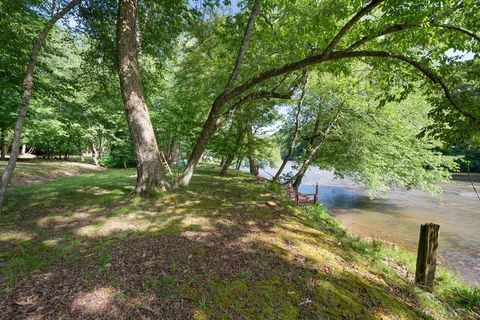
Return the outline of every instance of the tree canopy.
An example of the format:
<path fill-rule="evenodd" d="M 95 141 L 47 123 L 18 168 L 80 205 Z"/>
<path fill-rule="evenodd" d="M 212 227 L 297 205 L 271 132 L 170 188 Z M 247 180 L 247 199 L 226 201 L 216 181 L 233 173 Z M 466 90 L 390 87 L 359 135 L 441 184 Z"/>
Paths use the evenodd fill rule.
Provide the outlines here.
<path fill-rule="evenodd" d="M 275 160 L 278 148 L 301 164 L 316 165 L 336 171 L 339 176 L 348 176 L 372 189 L 381 191 L 394 182 L 426 190 L 434 190 L 436 181 L 444 181 L 455 167 L 452 158 L 441 154 L 441 150 L 455 145 L 467 145 L 473 150 L 478 147 L 480 126 L 479 87 L 479 21 L 476 16 L 480 6 L 476 1 L 318 1 L 312 0 L 278 1 L 133 1 L 131 13 L 118 14 L 131 1 L 30 1 L 6 0 L 1 3 L 0 23 L 2 30 L 0 89 L 4 97 L 0 122 L 3 151 L 10 145 L 12 155 L 24 144 L 39 155 L 48 157 L 92 154 L 95 163 L 117 167 L 137 165 L 139 176 L 163 177 L 168 167 L 182 167 L 185 158 L 189 162 L 176 184 L 187 185 L 201 156 L 222 160 L 224 174 L 230 165 L 248 161 L 254 175 L 262 163 Z M 122 66 L 124 56 L 139 64 L 134 78 Z M 129 99 L 128 88 L 136 94 L 141 92 L 142 106 Z M 144 134 L 150 122 L 152 130 L 152 144 L 146 147 Z M 121 27 L 128 20 L 136 32 L 124 39 L 126 29 Z M 135 115 L 146 110 L 136 129 L 129 115 Z M 158 163 L 149 166 L 145 161 L 159 158 Z M 281 126 L 281 130 L 266 134 L 270 129 Z M 13 171 L 16 159 L 14 155 L 9 168 Z M 1 186 L 8 184 L 9 177 L 5 176 Z M 33 75 L 33 92 L 28 78 Z M 22 78 L 27 73 L 22 89 Z"/>

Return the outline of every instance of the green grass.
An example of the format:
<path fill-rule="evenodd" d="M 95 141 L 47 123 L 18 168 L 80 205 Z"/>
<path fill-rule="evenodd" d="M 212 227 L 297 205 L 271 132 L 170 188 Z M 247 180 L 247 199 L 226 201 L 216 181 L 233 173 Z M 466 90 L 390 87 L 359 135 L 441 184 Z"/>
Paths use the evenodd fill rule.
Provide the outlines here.
<path fill-rule="evenodd" d="M 412 253 L 393 247 L 378 240 L 368 242 L 352 235 L 320 205 L 298 207 L 285 198 L 277 184 L 255 184 L 251 176 L 233 171 L 229 177 L 218 177 L 216 165 L 204 165 L 198 169 L 190 187 L 147 198 L 130 197 L 135 180 L 135 169 L 101 171 L 32 184 L 16 186 L 8 190 L 7 201 L 0 217 L 0 268 L 1 296 L 7 305 L 12 296 L 34 285 L 56 295 L 56 283 L 65 281 L 71 289 L 70 296 L 62 296 L 66 310 L 52 310 L 48 299 L 42 312 L 52 312 L 57 317 L 72 318 L 73 306 L 82 296 L 109 297 L 108 306 L 119 305 L 122 313 L 133 308 L 147 317 L 161 314 L 163 318 L 220 319 L 412 319 L 476 319 L 479 311 L 479 289 L 467 286 L 445 269 L 439 267 L 433 296 L 412 284 L 415 258 Z M 91 309 L 82 304 L 83 310 L 74 317 L 120 317 L 110 307 Z M 278 206 L 273 208 L 265 204 L 273 200 Z"/>

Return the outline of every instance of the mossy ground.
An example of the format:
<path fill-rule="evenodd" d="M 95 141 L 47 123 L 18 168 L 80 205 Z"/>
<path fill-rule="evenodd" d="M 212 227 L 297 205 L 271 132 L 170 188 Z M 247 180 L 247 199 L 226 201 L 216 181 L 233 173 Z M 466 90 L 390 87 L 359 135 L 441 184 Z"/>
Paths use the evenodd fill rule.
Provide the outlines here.
<path fill-rule="evenodd" d="M 414 259 L 412 254 L 378 242 L 366 242 L 352 236 L 320 206 L 297 207 L 289 200 L 274 192 L 279 188 L 254 183 L 250 176 L 234 171 L 227 177 L 218 177 L 218 167 L 204 165 L 198 169 L 189 187 L 149 198 L 131 198 L 130 193 L 135 181 L 135 170 L 108 170 L 32 184 L 12 187 L 7 193 L 7 201 L 0 217 L 0 273 L 1 289 L 0 316 L 6 319 L 42 316 L 46 318 L 193 319 L 442 319 L 476 318 L 475 305 L 460 308 L 457 300 L 460 283 L 449 273 L 441 268 L 438 274 L 435 294 L 429 294 L 411 284 Z M 267 201 L 276 202 L 277 208 L 266 205 Z"/>

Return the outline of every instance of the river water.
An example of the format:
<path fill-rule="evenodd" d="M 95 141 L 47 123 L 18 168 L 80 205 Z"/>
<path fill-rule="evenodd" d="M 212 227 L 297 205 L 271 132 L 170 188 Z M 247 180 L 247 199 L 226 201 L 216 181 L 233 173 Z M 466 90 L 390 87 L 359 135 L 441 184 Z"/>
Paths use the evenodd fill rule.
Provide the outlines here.
<path fill-rule="evenodd" d="M 480 201 L 476 196 L 467 177 L 458 175 L 452 184 L 442 185 L 443 193 L 441 197 L 434 197 L 430 194 L 415 190 L 396 189 L 389 192 L 385 198 L 370 199 L 364 188 L 344 179 L 335 179 L 332 172 L 321 170 L 317 168 L 310 168 L 305 176 L 299 189 L 300 193 L 314 193 L 316 183 L 319 183 L 319 201 L 326 205 L 331 213 L 355 234 L 365 237 L 379 238 L 398 244 L 411 250 L 416 250 L 419 234 L 420 224 L 432 222 L 440 225 L 439 246 L 439 261 L 453 270 L 462 278 L 469 283 L 480 283 Z M 266 168 L 261 170 L 261 175 L 269 179 L 276 172 L 276 168 Z M 285 169 L 285 173 L 293 170 L 290 162 Z M 478 174 L 475 178 L 478 191 L 480 177 Z"/>

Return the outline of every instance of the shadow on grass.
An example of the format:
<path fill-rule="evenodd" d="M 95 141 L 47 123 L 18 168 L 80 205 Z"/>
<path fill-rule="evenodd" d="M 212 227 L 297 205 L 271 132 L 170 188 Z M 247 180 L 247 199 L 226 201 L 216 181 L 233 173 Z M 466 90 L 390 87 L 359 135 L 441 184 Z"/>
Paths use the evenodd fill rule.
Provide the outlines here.
<path fill-rule="evenodd" d="M 212 168 L 202 168 L 196 175 L 188 189 L 176 191 L 155 199 L 128 198 L 128 192 L 134 182 L 134 170 L 118 170 L 62 179 L 33 186 L 18 187 L 10 191 L 7 209 L 11 211 L 2 218 L 2 231 L 29 235 L 28 239 L 11 237 L 6 241 L 2 240 L 2 283 L 8 287 L 0 304 L 0 314 L 7 319 L 20 317 L 73 318 L 230 319 L 372 319 L 391 316 L 409 319 L 428 319 L 405 289 L 400 295 L 391 290 L 401 290 L 376 277 L 357 249 L 338 243 L 339 236 L 306 226 L 309 222 L 276 195 L 266 192 L 263 186 L 252 183 L 250 177 L 242 174 L 227 178 L 215 176 Z M 280 205 L 271 209 L 265 201 L 274 201 Z"/>

